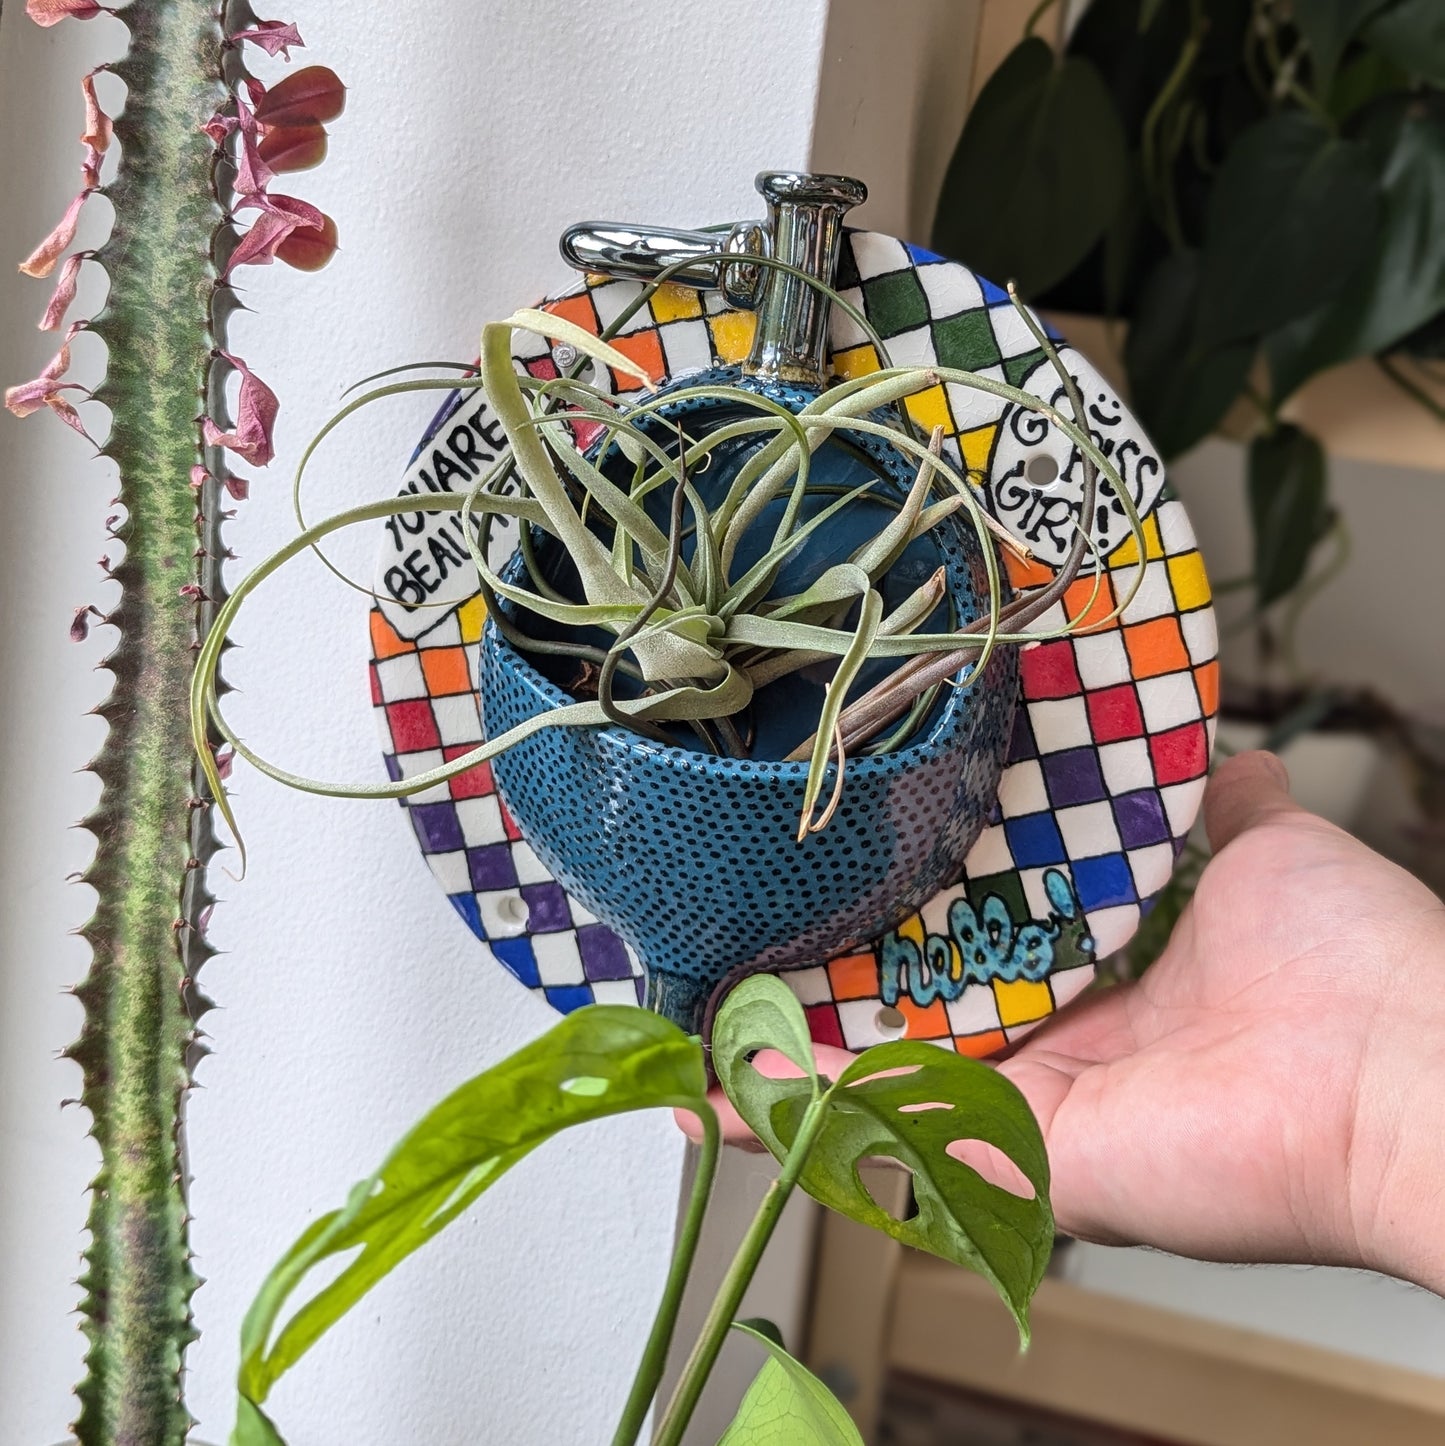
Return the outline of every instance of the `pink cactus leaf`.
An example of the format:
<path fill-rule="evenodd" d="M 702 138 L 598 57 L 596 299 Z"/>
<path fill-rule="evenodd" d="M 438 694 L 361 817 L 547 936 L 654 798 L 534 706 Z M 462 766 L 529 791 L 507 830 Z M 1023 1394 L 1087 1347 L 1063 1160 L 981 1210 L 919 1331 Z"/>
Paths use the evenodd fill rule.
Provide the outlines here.
<path fill-rule="evenodd" d="M 199 491 L 209 479 L 211 475 L 203 465 L 194 463 L 189 472 L 189 486 L 194 490 Z"/>
<path fill-rule="evenodd" d="M 250 482 L 248 478 L 228 472 L 222 479 L 225 489 L 232 498 L 239 501 L 247 500 L 249 494 Z"/>
<path fill-rule="evenodd" d="M 67 18 L 89 19 L 102 12 L 103 7 L 93 0 L 27 0 L 26 8 L 29 18 L 38 25 L 49 28 Z"/>
<path fill-rule="evenodd" d="M 47 331 L 57 330 L 75 297 L 80 268 L 90 253 L 83 252 L 74 254 L 67 258 L 62 268 L 52 295 L 39 325 L 39 329 Z"/>
<path fill-rule="evenodd" d="M 323 215 L 323 225 L 320 231 L 310 228 L 297 228 L 274 249 L 276 258 L 298 270 L 309 272 L 320 270 L 329 263 L 336 251 L 338 238 L 336 225 L 330 216 Z"/>
<path fill-rule="evenodd" d="M 93 605 L 84 605 L 76 609 L 69 629 L 69 637 L 72 642 L 84 642 L 88 636 L 91 616 L 104 620 L 105 614 Z"/>
<path fill-rule="evenodd" d="M 229 38 L 234 42 L 249 41 L 259 46 L 271 57 L 282 53 L 288 60 L 290 47 L 304 48 L 304 43 L 295 24 L 273 20 L 263 20 L 258 22 L 254 28 L 236 33 Z"/>
<path fill-rule="evenodd" d="M 4 399 L 6 408 L 18 417 L 25 417 L 44 407 L 49 407 L 65 423 L 81 435 L 92 441 L 74 407 L 60 394 L 66 390 L 87 390 L 80 384 L 60 381 L 70 365 L 70 343 L 80 324 L 72 324 L 60 349 L 35 380 L 7 388 Z"/>
<path fill-rule="evenodd" d="M 222 114 L 218 112 L 202 125 L 201 129 L 206 134 L 219 146 L 223 144 L 228 136 L 237 129 L 239 122 L 235 117 Z"/>
<path fill-rule="evenodd" d="M 241 137 L 234 188 L 239 197 L 247 197 L 262 194 L 274 178 L 274 172 L 259 152 L 260 130 L 253 112 L 238 99 L 239 127 Z"/>
<path fill-rule="evenodd" d="M 325 66 L 309 66 L 288 75 L 267 90 L 263 97 L 256 101 L 256 119 L 264 125 L 324 124 L 338 117 L 344 109 L 346 89 L 334 71 Z"/>
<path fill-rule="evenodd" d="M 85 130 L 80 139 L 98 157 L 106 152 L 113 137 L 113 122 L 100 106 L 95 92 L 94 77 L 97 71 L 106 67 L 98 67 L 85 75 L 82 80 L 82 87 L 85 100 Z"/>
<path fill-rule="evenodd" d="M 19 264 L 19 270 L 26 275 L 37 278 L 48 277 L 57 261 L 73 241 L 78 224 L 81 209 L 92 188 L 88 186 L 73 199 L 59 222 L 29 256 Z"/>
<path fill-rule="evenodd" d="M 281 248 L 298 228 L 312 230 L 324 235 L 326 218 L 317 208 L 299 199 L 282 195 L 255 195 L 242 198 L 235 209 L 256 209 L 262 211 L 233 251 L 226 268 L 227 275 L 237 266 L 249 264 L 270 264 Z"/>
<path fill-rule="evenodd" d="M 233 431 L 223 432 L 211 418 L 204 418 L 202 425 L 204 439 L 207 445 L 223 447 L 234 452 L 252 465 L 265 467 L 274 457 L 273 433 L 279 402 L 274 392 L 255 376 L 242 360 L 227 352 L 219 352 L 221 356 L 240 372 L 241 380 L 236 422 Z"/>
<path fill-rule="evenodd" d="M 266 127 L 258 148 L 260 157 L 275 173 L 292 172 L 313 168 L 325 159 L 328 143 L 325 128 L 318 124 Z"/>

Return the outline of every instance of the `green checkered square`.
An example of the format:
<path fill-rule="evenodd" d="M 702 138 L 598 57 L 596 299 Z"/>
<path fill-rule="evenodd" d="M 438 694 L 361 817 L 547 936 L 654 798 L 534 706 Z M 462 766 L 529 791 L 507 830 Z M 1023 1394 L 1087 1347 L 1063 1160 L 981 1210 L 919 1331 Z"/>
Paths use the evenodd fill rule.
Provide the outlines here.
<path fill-rule="evenodd" d="M 1005 376 L 1010 385 L 1021 386 L 1024 380 L 1037 365 L 1044 360 L 1046 355 L 1042 349 L 1035 349 L 1018 356 L 1007 359 L 1004 364 Z"/>
<path fill-rule="evenodd" d="M 985 309 L 974 309 L 941 321 L 934 321 L 932 328 L 936 358 L 941 365 L 976 371 L 998 363 L 1002 358 Z"/>
<path fill-rule="evenodd" d="M 911 268 L 871 278 L 862 283 L 864 307 L 870 321 L 884 339 L 922 326 L 929 318 L 928 301 L 915 271 Z"/>

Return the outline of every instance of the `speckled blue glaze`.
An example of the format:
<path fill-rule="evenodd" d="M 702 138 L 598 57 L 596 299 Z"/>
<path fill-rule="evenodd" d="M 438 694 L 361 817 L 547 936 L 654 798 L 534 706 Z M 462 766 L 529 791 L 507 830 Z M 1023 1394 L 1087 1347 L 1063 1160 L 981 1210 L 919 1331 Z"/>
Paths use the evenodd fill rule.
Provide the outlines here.
<path fill-rule="evenodd" d="M 945 687 L 915 741 L 896 753 L 849 759 L 841 805 L 824 831 L 796 841 L 808 765 L 761 757 L 737 761 L 658 743 L 618 728 L 546 728 L 493 762 L 494 778 L 524 837 L 566 891 L 633 945 L 649 974 L 648 1005 L 693 1032 L 700 1030 L 708 998 L 727 974 L 811 964 L 889 931 L 957 875 L 994 806 L 1019 689 L 1015 650 L 1002 647 L 968 688 Z M 482 638 L 480 688 L 484 726 L 492 737 L 571 698 L 503 639 L 490 621 Z M 954 516 L 924 539 L 930 571 L 943 561 L 954 616 L 968 618 L 983 612 L 988 584 L 972 523 Z M 885 442 L 856 435 L 850 439 L 901 498 L 916 466 Z M 830 543 L 805 565 L 814 575 L 831 562 Z M 505 570 L 510 582 L 526 576 L 519 556 Z M 780 593 L 797 589 L 798 575 L 778 581 Z"/>

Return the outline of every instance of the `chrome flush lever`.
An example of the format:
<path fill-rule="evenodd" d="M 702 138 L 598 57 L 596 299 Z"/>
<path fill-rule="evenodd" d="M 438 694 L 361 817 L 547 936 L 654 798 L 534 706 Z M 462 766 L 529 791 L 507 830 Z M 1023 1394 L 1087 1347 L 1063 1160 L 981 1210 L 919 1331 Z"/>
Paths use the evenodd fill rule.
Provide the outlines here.
<path fill-rule="evenodd" d="M 842 239 L 842 219 L 850 209 L 867 199 L 866 185 L 849 177 L 777 171 L 759 173 L 755 184 L 767 203 L 767 216 L 760 222 L 739 222 L 726 232 L 691 231 L 591 221 L 572 226 L 561 236 L 561 253 L 569 264 L 582 271 L 650 281 L 671 265 L 684 263 L 672 280 L 701 289 L 719 289 L 730 307 L 754 310 L 758 319 L 752 349 L 742 368 L 745 374 L 767 380 L 797 383 L 821 389 L 826 383 L 828 300 L 802 279 L 749 258 L 765 257 L 784 262 L 831 286 L 834 282 Z"/>

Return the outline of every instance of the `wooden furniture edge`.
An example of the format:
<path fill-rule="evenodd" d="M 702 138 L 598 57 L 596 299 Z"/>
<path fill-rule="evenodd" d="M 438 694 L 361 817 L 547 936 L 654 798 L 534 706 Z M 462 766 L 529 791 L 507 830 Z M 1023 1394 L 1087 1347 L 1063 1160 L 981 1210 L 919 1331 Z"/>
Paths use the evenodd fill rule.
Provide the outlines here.
<path fill-rule="evenodd" d="M 1287 1442 L 1309 1442 L 1311 1446 L 1357 1446 L 1361 1442 L 1388 1442 L 1390 1446 L 1437 1446 L 1445 1437 L 1445 1380 L 1087 1290 L 1052 1277 L 1043 1282 L 1033 1304 L 1033 1345 L 1021 1355 L 1013 1322 L 985 1280 L 907 1251 L 899 1266 L 884 1348 L 888 1368 L 1198 1446 L 1278 1446 Z"/>

